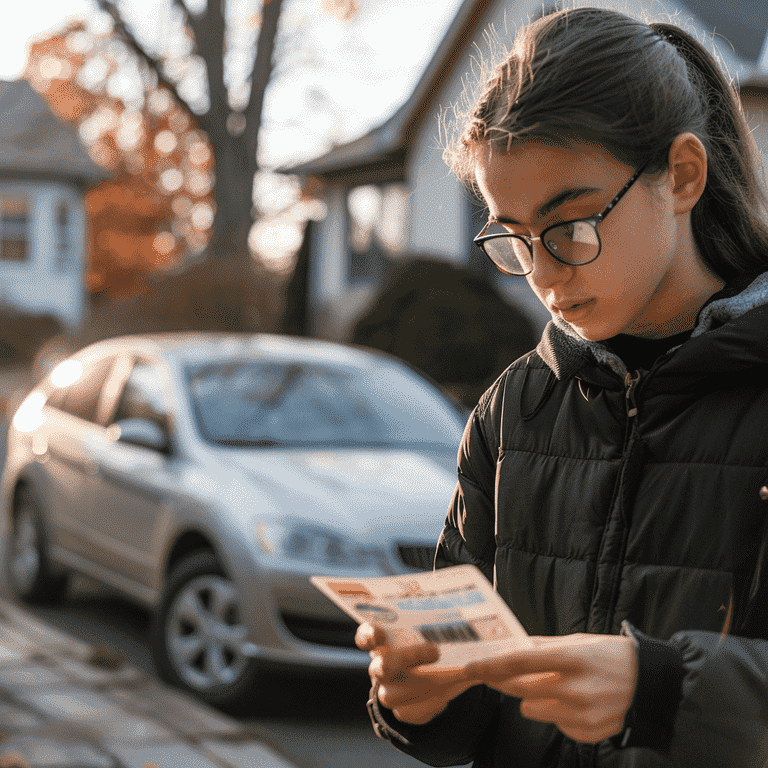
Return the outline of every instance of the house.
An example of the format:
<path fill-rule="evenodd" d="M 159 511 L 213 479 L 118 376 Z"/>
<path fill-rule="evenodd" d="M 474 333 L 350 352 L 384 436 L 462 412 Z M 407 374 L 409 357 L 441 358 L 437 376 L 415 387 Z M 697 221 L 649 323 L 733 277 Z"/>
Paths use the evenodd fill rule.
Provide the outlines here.
<path fill-rule="evenodd" d="M 408 100 L 383 124 L 354 141 L 337 147 L 316 159 L 282 171 L 319 182 L 328 214 L 311 228 L 308 301 L 313 335 L 347 339 L 353 324 L 370 302 L 388 264 L 406 253 L 437 255 L 456 264 L 473 264 L 479 269 L 489 269 L 487 261 L 470 242 L 484 222 L 485 213 L 449 172 L 442 159 L 438 114 L 458 100 L 477 45 L 485 52 L 484 34 L 492 24 L 499 36 L 510 39 L 519 24 L 541 13 L 542 0 L 464 0 Z M 742 100 L 766 167 L 768 163 L 768 23 L 763 0 L 736 0 L 730 3 L 713 3 L 709 0 L 657 0 L 653 4 L 653 18 L 668 14 L 716 53 L 739 84 Z M 541 330 L 549 317 L 522 280 L 503 276 L 490 266 L 499 287 Z M 609 7 L 646 19 L 650 4 L 642 0 L 592 0 L 587 4 Z"/>
<path fill-rule="evenodd" d="M 85 267 L 86 263 L 86 217 L 84 207 L 84 193 L 88 186 L 103 179 L 106 173 L 89 156 L 76 133 L 54 115 L 42 97 L 25 81 L 0 81 L 0 305 L 11 306 L 26 313 L 54 315 L 65 327 L 76 328 L 83 319 L 86 305 Z"/>

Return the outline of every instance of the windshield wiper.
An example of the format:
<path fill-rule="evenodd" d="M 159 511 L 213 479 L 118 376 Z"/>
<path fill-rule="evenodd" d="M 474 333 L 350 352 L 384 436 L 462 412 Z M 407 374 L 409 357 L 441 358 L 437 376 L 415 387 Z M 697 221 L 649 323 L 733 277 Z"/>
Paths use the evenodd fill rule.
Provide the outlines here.
<path fill-rule="evenodd" d="M 287 445 L 283 442 L 272 438 L 265 438 L 245 439 L 212 439 L 216 445 L 235 447 L 274 447 Z"/>

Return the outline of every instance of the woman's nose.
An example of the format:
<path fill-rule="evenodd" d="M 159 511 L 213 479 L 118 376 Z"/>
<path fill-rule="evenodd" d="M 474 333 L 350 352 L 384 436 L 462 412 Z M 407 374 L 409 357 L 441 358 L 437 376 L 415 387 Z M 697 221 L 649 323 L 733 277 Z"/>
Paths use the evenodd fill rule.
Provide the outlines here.
<path fill-rule="evenodd" d="M 556 284 L 568 281 L 573 273 L 574 267 L 563 263 L 554 258 L 544 247 L 540 241 L 533 241 L 532 245 L 533 251 L 533 267 L 528 276 L 529 281 L 539 288 L 546 289 Z"/>

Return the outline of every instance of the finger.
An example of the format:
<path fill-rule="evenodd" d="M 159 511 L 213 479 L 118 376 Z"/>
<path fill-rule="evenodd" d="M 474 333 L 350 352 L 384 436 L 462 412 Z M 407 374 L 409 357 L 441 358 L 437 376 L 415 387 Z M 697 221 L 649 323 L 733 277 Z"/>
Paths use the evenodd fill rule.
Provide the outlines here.
<path fill-rule="evenodd" d="M 433 718 L 440 711 L 446 707 L 442 706 L 436 713 L 434 703 L 430 701 L 428 702 L 421 702 L 397 707 L 392 710 L 395 716 L 401 721 L 416 724 L 424 724 Z"/>
<path fill-rule="evenodd" d="M 419 684 L 413 685 L 404 685 L 396 683 L 383 683 L 378 686 L 378 698 L 381 703 L 392 710 L 405 705 L 411 705 L 439 698 L 443 698 L 446 694 L 446 690 L 441 686 Z"/>
<path fill-rule="evenodd" d="M 362 650 L 371 650 L 379 645 L 383 645 L 386 639 L 385 634 L 381 628 L 369 623 L 363 623 L 358 626 L 355 637 L 355 642 L 358 648 Z"/>
<path fill-rule="evenodd" d="M 415 667 L 409 670 L 409 673 L 412 677 L 431 681 L 435 684 L 448 686 L 464 682 L 470 678 L 465 667 L 437 667 L 430 663 Z"/>
<path fill-rule="evenodd" d="M 439 658 L 439 651 L 435 645 L 424 645 L 394 650 L 386 647 L 380 647 L 369 666 L 369 675 L 381 682 L 395 682 L 404 683 L 410 676 L 410 672 L 413 668 L 432 663 Z"/>
<path fill-rule="evenodd" d="M 445 686 L 426 681 L 415 680 L 403 686 L 396 683 L 382 683 L 377 688 L 377 695 L 380 702 L 385 706 L 393 710 L 402 707 L 420 704 L 430 707 L 435 711 L 435 707 L 441 709 L 451 700 L 465 691 L 467 687 L 466 684 L 450 685 Z"/>
<path fill-rule="evenodd" d="M 540 644 L 532 649 L 522 649 L 500 656 L 473 662 L 467 665 L 468 672 L 482 679 L 501 679 L 539 673 L 559 673 L 563 674 L 581 669 L 583 662 L 583 650 L 559 643 Z"/>
<path fill-rule="evenodd" d="M 536 721 L 555 724 L 564 734 L 577 741 L 585 743 L 594 743 L 615 735 L 623 729 L 623 718 L 610 716 L 599 707 L 593 706 L 586 706 L 576 709 L 565 704 L 561 701 L 542 699 L 532 699 L 521 702 L 520 712 L 526 718 Z"/>
<path fill-rule="evenodd" d="M 564 714 L 559 702 L 555 699 L 537 698 L 532 699 L 524 699 L 520 705 L 520 712 L 526 718 L 542 722 L 557 723 L 558 719 L 562 720 Z"/>
<path fill-rule="evenodd" d="M 556 724 L 560 728 L 578 729 L 584 731 L 599 728 L 607 718 L 598 707 L 587 706 L 576 708 L 560 699 L 534 698 L 521 701 L 520 710 L 522 715 L 529 719 Z"/>
<path fill-rule="evenodd" d="M 540 699 L 561 699 L 570 695 L 568 684 L 569 678 L 564 678 L 560 673 L 544 672 L 545 673 L 527 674 L 508 678 L 498 681 L 498 686 L 506 694 L 521 698 Z M 495 682 L 489 679 L 489 683 Z"/>
<path fill-rule="evenodd" d="M 565 643 L 570 645 L 582 642 L 582 638 L 595 637 L 585 633 L 579 633 L 563 636 L 556 635 L 552 636 L 530 636 L 530 639 L 535 646 L 561 646 Z"/>

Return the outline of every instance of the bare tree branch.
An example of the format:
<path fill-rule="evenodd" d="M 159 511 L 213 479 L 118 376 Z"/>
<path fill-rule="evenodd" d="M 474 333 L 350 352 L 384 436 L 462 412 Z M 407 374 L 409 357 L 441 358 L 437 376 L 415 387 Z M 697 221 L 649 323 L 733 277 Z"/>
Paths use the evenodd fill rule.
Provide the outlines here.
<path fill-rule="evenodd" d="M 203 126 L 212 142 L 217 143 L 226 140 L 226 117 L 229 112 L 226 87 L 224 79 L 224 46 L 226 35 L 226 25 L 222 0 L 209 0 L 206 4 L 206 10 L 201 16 L 195 17 L 190 14 L 190 24 L 194 34 L 197 53 L 206 63 L 206 76 L 209 98 L 209 107 Z"/>
<path fill-rule="evenodd" d="M 205 121 L 205 116 L 195 113 L 191 106 L 180 94 L 178 90 L 178 84 L 169 79 L 163 72 L 162 62 L 154 57 L 142 46 L 126 23 L 116 5 L 110 0 L 96 0 L 101 10 L 109 14 L 113 21 L 116 32 L 122 40 L 157 76 L 158 84 L 171 92 L 174 98 L 188 113 L 191 117 L 202 125 Z"/>
<path fill-rule="evenodd" d="M 187 6 L 184 0 L 172 0 L 173 4 L 174 5 L 181 10 L 182 14 L 183 14 L 185 23 L 189 23 L 189 21 L 192 15 Z"/>
<path fill-rule="evenodd" d="M 200 17 L 193 15 L 186 4 L 185 0 L 172 0 L 174 6 L 178 8 L 181 11 L 183 19 L 183 23 L 191 29 L 196 43 L 202 30 L 201 29 Z"/>
<path fill-rule="evenodd" d="M 248 105 L 245 110 L 247 128 L 248 150 L 250 155 L 255 156 L 258 148 L 258 133 L 261 126 L 265 94 L 273 69 L 273 57 L 279 20 L 284 0 L 264 0 L 262 12 L 262 22 L 259 34 L 256 53 L 250 79 L 251 87 Z"/>

